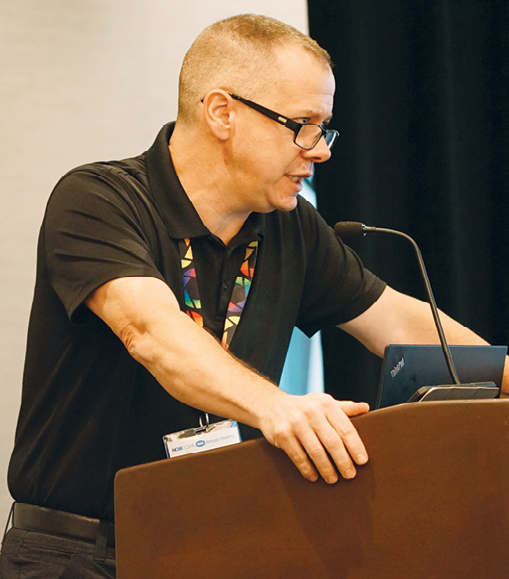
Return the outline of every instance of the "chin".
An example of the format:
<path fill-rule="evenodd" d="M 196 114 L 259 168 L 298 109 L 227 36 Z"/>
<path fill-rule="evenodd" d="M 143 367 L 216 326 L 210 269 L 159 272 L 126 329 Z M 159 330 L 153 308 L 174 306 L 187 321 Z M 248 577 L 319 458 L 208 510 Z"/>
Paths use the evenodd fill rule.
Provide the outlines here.
<path fill-rule="evenodd" d="M 294 210 L 297 206 L 297 201 L 298 195 L 297 195 L 287 198 L 277 206 L 277 209 L 284 212 L 288 212 Z"/>
<path fill-rule="evenodd" d="M 274 211 L 288 212 L 292 211 L 296 208 L 297 204 L 297 199 L 292 203 L 288 202 L 284 204 L 280 203 L 275 204 L 271 204 L 271 205 L 263 208 L 259 208 L 255 211 L 261 213 L 270 213 Z"/>
<path fill-rule="evenodd" d="M 264 202 L 263 206 L 259 206 L 254 210 L 259 213 L 269 213 L 275 210 L 286 212 L 294 210 L 297 205 L 299 193 L 294 191 L 290 192 L 287 191 L 282 194 L 277 195 L 266 195 L 263 199 Z"/>

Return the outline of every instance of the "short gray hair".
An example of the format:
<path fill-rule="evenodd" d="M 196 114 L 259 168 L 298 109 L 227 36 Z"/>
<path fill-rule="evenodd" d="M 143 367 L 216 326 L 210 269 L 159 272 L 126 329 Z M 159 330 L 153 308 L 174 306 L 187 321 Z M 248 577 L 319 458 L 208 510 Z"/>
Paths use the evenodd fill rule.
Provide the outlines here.
<path fill-rule="evenodd" d="M 291 26 L 270 17 L 251 14 L 245 14 L 231 17 L 210 25 L 197 37 L 184 58 L 179 80 L 178 120 L 188 122 L 193 120 L 198 104 L 211 89 L 220 88 L 234 92 L 240 91 L 245 98 L 255 98 L 257 94 L 270 86 L 277 64 L 277 51 L 290 46 L 296 46 L 310 53 L 325 68 L 333 68 L 329 54 L 312 39 Z"/>

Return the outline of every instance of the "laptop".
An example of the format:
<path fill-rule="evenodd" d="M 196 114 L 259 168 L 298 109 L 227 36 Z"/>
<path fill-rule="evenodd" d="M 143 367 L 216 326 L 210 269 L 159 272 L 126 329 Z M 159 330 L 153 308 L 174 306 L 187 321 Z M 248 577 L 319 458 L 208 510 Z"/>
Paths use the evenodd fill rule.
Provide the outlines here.
<path fill-rule="evenodd" d="M 441 346 L 427 345 L 409 345 L 393 344 L 386 347 L 381 372 L 376 409 L 421 399 L 423 395 L 435 400 L 447 398 L 463 399 L 477 397 L 493 398 L 497 396 L 500 389 L 507 350 L 507 346 L 450 346 L 451 356 L 461 383 L 484 382 L 493 382 L 496 388 L 487 388 L 485 392 L 463 391 L 457 388 L 450 390 L 449 395 L 440 396 L 440 389 L 426 389 L 422 387 L 442 385 L 455 385 L 450 375 Z"/>

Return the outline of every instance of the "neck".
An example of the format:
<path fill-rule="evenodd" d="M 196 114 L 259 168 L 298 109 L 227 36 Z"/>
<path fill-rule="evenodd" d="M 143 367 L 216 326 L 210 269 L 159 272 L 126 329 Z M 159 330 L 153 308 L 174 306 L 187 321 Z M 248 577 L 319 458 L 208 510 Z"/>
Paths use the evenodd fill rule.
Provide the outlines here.
<path fill-rule="evenodd" d="M 225 161 L 207 141 L 205 136 L 194 135 L 191 139 L 187 127 L 185 136 L 177 124 L 169 142 L 169 148 L 176 173 L 185 191 L 206 227 L 226 244 L 238 233 L 249 216 L 250 211 L 235 205 L 235 196 L 229 193 L 228 185 L 229 181 Z M 193 143 L 198 146 L 190 147 L 187 143 Z"/>

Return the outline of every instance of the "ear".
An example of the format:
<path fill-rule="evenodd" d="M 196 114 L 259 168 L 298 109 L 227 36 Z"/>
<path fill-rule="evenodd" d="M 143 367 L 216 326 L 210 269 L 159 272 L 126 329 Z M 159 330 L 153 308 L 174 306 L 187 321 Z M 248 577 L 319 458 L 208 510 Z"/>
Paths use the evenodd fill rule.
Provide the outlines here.
<path fill-rule="evenodd" d="M 232 135 L 234 129 L 236 116 L 235 111 L 235 107 L 233 101 L 226 91 L 219 89 L 215 89 L 207 93 L 203 101 L 204 118 L 208 125 L 211 132 L 220 140 L 228 140 Z"/>

